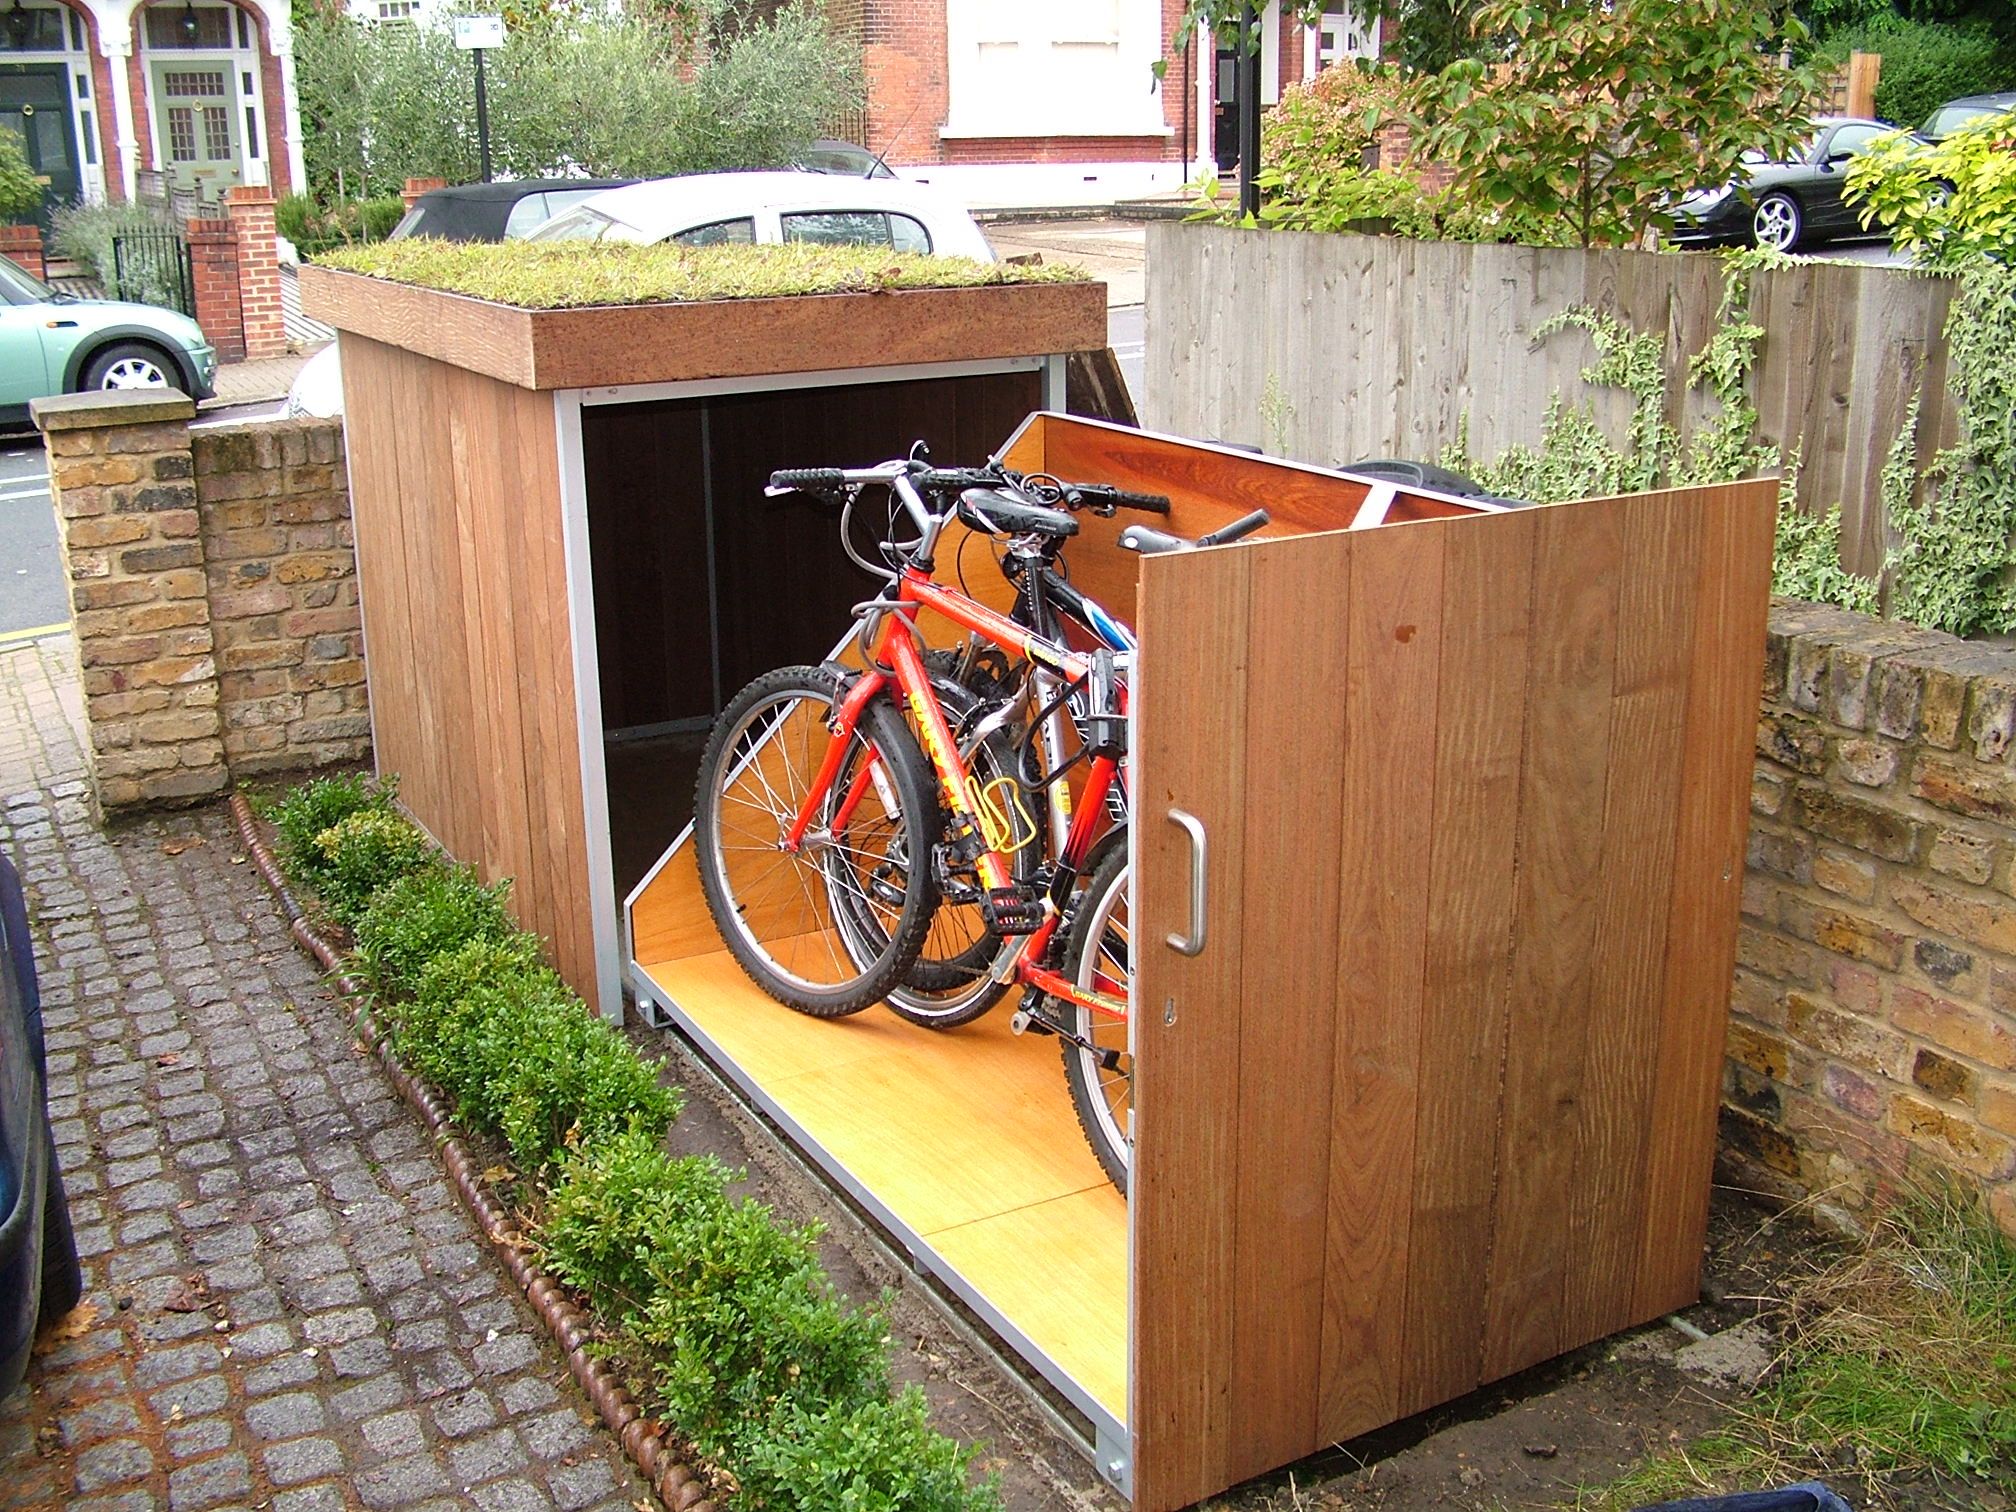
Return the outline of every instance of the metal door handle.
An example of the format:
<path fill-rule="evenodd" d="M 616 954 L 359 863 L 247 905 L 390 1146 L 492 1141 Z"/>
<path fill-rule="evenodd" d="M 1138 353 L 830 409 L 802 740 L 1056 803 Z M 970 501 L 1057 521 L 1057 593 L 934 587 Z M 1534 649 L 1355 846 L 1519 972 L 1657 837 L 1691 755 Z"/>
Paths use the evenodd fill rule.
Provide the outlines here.
<path fill-rule="evenodd" d="M 1191 957 L 1199 955 L 1205 947 L 1208 894 L 1208 849 L 1205 828 L 1197 817 L 1183 810 L 1170 808 L 1166 817 L 1184 831 L 1190 842 L 1191 851 L 1189 935 L 1172 932 L 1166 936 L 1166 943 L 1180 954 Z"/>

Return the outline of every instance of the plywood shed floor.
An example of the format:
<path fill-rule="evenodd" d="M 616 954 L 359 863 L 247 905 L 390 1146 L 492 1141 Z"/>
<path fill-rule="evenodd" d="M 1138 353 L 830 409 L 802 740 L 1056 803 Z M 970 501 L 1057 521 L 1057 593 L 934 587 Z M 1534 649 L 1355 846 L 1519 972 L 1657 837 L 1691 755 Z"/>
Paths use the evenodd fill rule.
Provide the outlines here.
<path fill-rule="evenodd" d="M 835 1162 L 946 1262 L 1013 1327 L 1123 1423 L 1126 1416 L 1127 1299 L 1126 1202 L 1103 1175 L 1075 1120 L 1055 1039 L 1009 1032 L 1010 1001 L 971 1026 L 943 1032 L 910 1025 L 882 1006 L 839 1020 L 822 1020 L 790 1011 L 757 988 L 724 949 L 641 966 L 658 989 L 743 1079 L 753 1082 L 800 1131 L 815 1157 Z"/>

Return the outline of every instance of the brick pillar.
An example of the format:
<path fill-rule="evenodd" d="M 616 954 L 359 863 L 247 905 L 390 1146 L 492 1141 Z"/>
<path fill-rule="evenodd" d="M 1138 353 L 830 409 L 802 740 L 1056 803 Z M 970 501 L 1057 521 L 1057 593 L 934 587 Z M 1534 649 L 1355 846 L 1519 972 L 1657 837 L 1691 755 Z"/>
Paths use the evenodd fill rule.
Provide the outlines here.
<path fill-rule="evenodd" d="M 0 225 L 0 253 L 37 278 L 46 277 L 46 267 L 42 234 L 37 225 Z"/>
<path fill-rule="evenodd" d="M 281 355 L 287 350 L 280 300 L 280 279 L 275 242 L 274 195 L 270 187 L 232 187 L 226 194 L 226 211 L 238 234 L 239 287 L 245 359 L 252 360 Z"/>
<path fill-rule="evenodd" d="M 432 190 L 447 187 L 447 181 L 442 178 L 407 178 L 402 189 L 402 196 L 406 209 L 410 211 L 418 199 L 424 194 Z"/>
<path fill-rule="evenodd" d="M 45 438 L 61 546 L 66 566 L 86 705 L 93 790 L 101 814 L 211 797 L 228 786 L 219 707 L 220 696 L 188 425 L 196 410 L 193 401 L 177 392 L 128 390 L 36 399 L 30 409 Z"/>
<path fill-rule="evenodd" d="M 195 292 L 195 318 L 223 362 L 242 361 L 247 353 L 241 305 L 239 239 L 237 228 L 228 219 L 194 218 L 187 222 L 187 239 L 190 250 Z"/>

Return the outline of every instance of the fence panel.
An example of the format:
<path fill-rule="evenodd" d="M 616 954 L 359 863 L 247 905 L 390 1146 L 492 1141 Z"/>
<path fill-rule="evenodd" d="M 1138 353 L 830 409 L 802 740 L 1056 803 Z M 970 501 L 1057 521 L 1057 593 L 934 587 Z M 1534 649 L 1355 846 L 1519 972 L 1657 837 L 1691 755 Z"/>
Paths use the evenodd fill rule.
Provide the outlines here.
<path fill-rule="evenodd" d="M 1425 242 L 1156 223 L 1148 227 L 1145 426 L 1251 446 L 1322 466 L 1388 455 L 1430 460 L 1467 428 L 1471 455 L 1491 459 L 1513 443 L 1538 444 L 1549 398 L 1589 405 L 1607 434 L 1621 439 L 1631 411 L 1628 395 L 1582 382 L 1594 354 L 1586 336 L 1568 329 L 1537 341 L 1534 332 L 1565 309 L 1583 304 L 1665 337 L 1670 419 L 1685 428 L 1701 421 L 1713 403 L 1685 389 L 1687 363 L 1715 330 L 1726 278 L 1712 256 Z M 1798 499 L 1808 509 L 1842 506 L 1844 562 L 1869 575 L 1880 569 L 1887 540 L 1878 478 L 1914 395 L 1921 397 L 1920 464 L 1955 439 L 1943 334 L 1951 281 L 1880 266 L 1807 263 L 1755 276 L 1751 316 L 1766 332 L 1751 380 L 1763 437 L 1800 456 Z"/>
<path fill-rule="evenodd" d="M 120 233 L 113 238 L 114 288 L 107 292 L 111 297 L 172 308 L 195 318 L 193 269 L 187 240 L 176 226 L 160 226 Z"/>

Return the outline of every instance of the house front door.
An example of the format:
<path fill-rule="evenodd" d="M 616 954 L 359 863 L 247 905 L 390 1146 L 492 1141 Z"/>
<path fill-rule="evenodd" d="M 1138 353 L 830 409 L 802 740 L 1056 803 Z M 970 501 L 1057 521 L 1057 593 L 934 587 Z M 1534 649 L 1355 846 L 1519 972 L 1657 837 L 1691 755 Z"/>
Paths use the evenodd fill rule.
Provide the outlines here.
<path fill-rule="evenodd" d="M 44 183 L 44 199 L 38 218 L 45 226 L 50 209 L 76 200 L 79 189 L 76 146 L 68 96 L 68 69 L 63 63 L 0 64 L 0 129 L 13 129 L 24 143 L 30 168 Z"/>
<path fill-rule="evenodd" d="M 231 92 L 231 67 L 223 61 L 178 60 L 156 64 L 156 91 L 163 164 L 174 187 L 197 192 L 204 200 L 220 200 L 225 189 L 242 182 L 239 136 Z"/>

